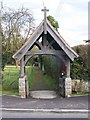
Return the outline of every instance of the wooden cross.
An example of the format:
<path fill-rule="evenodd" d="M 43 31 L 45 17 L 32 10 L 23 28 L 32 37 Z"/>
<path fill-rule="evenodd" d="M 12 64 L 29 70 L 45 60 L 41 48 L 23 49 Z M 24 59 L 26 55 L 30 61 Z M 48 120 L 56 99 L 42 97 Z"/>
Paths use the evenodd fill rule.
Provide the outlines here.
<path fill-rule="evenodd" d="M 46 25 L 46 21 L 47 17 L 46 13 L 49 11 L 45 6 L 44 9 L 41 10 L 44 12 L 44 34 L 47 34 Z"/>
<path fill-rule="evenodd" d="M 45 6 L 44 9 L 41 10 L 44 12 L 44 20 L 46 20 L 46 14 L 49 10 L 49 8 L 48 10 Z"/>

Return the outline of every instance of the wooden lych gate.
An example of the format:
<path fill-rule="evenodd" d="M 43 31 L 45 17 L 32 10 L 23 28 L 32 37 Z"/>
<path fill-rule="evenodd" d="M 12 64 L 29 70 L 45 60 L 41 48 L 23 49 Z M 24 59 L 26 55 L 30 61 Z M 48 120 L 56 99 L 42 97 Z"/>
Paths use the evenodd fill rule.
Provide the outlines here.
<path fill-rule="evenodd" d="M 66 42 L 60 34 L 55 30 L 47 19 L 46 14 L 47 11 L 46 7 L 41 11 L 44 11 L 44 19 L 36 29 L 28 41 L 13 55 L 13 57 L 16 61 L 20 61 L 20 70 L 19 87 L 19 93 L 22 98 L 26 98 L 28 95 L 29 94 L 28 89 L 28 83 L 27 76 L 25 74 L 25 66 L 28 61 L 32 56 L 37 55 L 53 55 L 57 57 L 63 62 L 66 67 L 66 77 L 63 79 L 59 79 L 60 94 L 65 97 L 66 95 L 67 97 L 71 94 L 72 88 L 70 74 L 70 61 L 73 61 L 75 57 L 76 59 L 78 56 L 71 48 Z M 32 48 L 36 45 L 39 49 L 40 50 L 32 51 Z"/>

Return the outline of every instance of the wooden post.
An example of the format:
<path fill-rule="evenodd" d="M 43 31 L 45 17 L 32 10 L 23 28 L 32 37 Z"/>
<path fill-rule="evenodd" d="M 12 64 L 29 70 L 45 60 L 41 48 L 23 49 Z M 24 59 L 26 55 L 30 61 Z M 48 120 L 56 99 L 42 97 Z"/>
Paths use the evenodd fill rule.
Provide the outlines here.
<path fill-rule="evenodd" d="M 42 44 L 45 48 L 47 41 L 46 42 L 47 39 L 47 35 L 45 34 L 43 34 L 42 39 Z"/>
<path fill-rule="evenodd" d="M 67 65 L 66 72 L 66 77 L 69 78 L 70 78 L 70 59 L 68 58 L 67 57 L 66 64 L 67 62 L 66 67 Z"/>
<path fill-rule="evenodd" d="M 20 61 L 20 72 L 19 85 L 19 94 L 21 97 L 22 98 L 27 98 L 28 94 L 29 94 L 28 91 L 28 79 L 26 75 L 25 74 L 25 63 L 24 56 Z"/>
<path fill-rule="evenodd" d="M 24 56 L 20 61 L 20 77 L 24 77 L 25 73 L 25 65 Z"/>

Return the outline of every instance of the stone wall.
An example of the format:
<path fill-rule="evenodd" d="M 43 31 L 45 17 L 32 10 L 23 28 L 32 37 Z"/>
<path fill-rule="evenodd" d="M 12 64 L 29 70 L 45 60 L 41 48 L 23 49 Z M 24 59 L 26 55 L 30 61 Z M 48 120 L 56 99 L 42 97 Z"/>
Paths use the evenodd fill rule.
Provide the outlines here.
<path fill-rule="evenodd" d="M 86 81 L 77 79 L 73 79 L 72 82 L 72 91 L 75 92 L 90 92 L 90 81 Z"/>

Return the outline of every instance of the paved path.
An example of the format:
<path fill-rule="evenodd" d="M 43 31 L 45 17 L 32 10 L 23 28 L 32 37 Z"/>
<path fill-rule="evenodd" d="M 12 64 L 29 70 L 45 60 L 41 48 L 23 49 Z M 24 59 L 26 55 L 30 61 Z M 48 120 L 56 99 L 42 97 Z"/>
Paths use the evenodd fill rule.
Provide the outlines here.
<path fill-rule="evenodd" d="M 5 108 L 12 108 L 27 109 L 83 109 L 88 110 L 88 101 L 89 103 L 88 98 L 88 96 L 75 97 L 67 98 L 58 98 L 60 97 L 53 99 L 34 99 L 30 98 L 24 99 L 18 97 L 12 96 L 3 95 L 2 98 L 2 107 Z"/>

